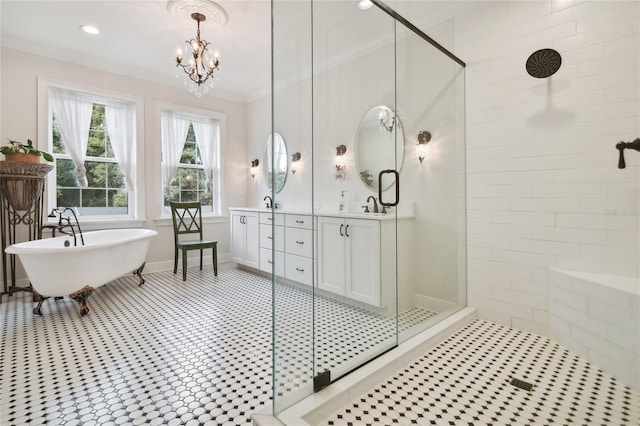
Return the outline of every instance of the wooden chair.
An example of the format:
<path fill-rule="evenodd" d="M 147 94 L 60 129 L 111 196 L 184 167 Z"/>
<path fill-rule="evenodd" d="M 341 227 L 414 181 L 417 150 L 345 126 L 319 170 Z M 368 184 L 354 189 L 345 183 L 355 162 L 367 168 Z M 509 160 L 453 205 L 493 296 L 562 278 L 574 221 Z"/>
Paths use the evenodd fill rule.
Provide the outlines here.
<path fill-rule="evenodd" d="M 174 262 L 174 275 L 177 271 L 178 259 L 178 251 L 182 250 L 182 269 L 183 281 L 186 281 L 187 265 L 187 253 L 191 250 L 200 250 L 200 270 L 202 270 L 203 260 L 203 249 L 212 248 L 214 275 L 217 276 L 217 241 L 207 240 L 203 240 L 201 202 L 170 202 L 174 232 L 175 251 Z M 189 239 L 180 240 L 180 236 L 185 234 L 197 234 L 200 239 Z"/>

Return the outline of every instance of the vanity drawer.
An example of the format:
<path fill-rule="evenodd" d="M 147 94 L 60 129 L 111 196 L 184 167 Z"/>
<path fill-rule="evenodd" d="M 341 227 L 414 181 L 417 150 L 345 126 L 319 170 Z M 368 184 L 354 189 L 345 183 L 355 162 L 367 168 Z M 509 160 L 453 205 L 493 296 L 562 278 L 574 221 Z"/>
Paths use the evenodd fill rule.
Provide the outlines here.
<path fill-rule="evenodd" d="M 285 277 L 290 280 L 308 285 L 312 285 L 313 275 L 313 260 L 309 258 L 286 253 L 285 269 L 286 273 Z"/>
<path fill-rule="evenodd" d="M 300 229 L 287 227 L 285 232 L 286 252 L 292 254 L 309 257 L 313 256 L 312 245 L 312 233 L 313 231 L 305 229 Z"/>
<path fill-rule="evenodd" d="M 272 215 L 272 213 L 268 212 L 261 212 L 260 215 L 260 223 L 263 224 L 271 224 L 273 220 Z M 275 214 L 275 224 L 279 226 L 284 226 L 285 224 L 285 219 L 284 214 Z"/>
<path fill-rule="evenodd" d="M 270 225 L 266 224 L 260 224 L 260 247 L 265 248 L 272 249 L 273 239 L 272 231 L 274 227 Z M 275 226 L 275 249 L 278 251 L 284 251 L 285 243 L 285 234 L 283 226 Z"/>
<path fill-rule="evenodd" d="M 312 216 L 308 215 L 298 215 L 286 214 L 286 226 L 291 227 L 305 229 L 312 229 Z"/>
<path fill-rule="evenodd" d="M 268 273 L 272 273 L 272 250 L 263 248 L 260 248 L 260 269 Z M 285 257 L 284 253 L 276 251 L 275 255 L 276 267 L 276 272 L 275 270 L 277 276 L 285 276 Z"/>

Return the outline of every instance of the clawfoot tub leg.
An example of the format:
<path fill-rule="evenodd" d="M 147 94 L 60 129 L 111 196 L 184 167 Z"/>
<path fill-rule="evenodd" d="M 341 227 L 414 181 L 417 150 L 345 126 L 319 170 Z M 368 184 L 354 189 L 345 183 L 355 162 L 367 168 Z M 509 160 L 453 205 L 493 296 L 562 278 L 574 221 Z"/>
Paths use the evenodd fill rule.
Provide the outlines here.
<path fill-rule="evenodd" d="M 142 272 L 145 266 L 146 262 L 143 262 L 141 266 L 137 269 L 133 271 L 133 274 L 138 276 L 139 280 L 139 286 L 140 286 L 146 282 L 142 276 Z"/>
<path fill-rule="evenodd" d="M 33 294 L 34 299 L 38 302 L 36 306 L 33 310 L 33 314 L 36 315 L 42 316 L 41 307 L 45 299 L 46 298 L 41 295 L 32 287 L 31 289 Z"/>
<path fill-rule="evenodd" d="M 87 300 L 91 295 L 94 289 L 90 286 L 86 286 L 69 295 L 70 297 L 78 303 L 80 307 L 80 315 L 83 316 L 90 312 L 87 304 Z"/>

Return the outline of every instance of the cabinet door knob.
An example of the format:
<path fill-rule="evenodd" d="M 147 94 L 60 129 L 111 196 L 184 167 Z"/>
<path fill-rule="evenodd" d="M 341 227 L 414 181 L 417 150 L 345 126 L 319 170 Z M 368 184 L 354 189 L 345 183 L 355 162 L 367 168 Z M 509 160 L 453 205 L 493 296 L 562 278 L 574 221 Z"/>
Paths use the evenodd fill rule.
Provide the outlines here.
<path fill-rule="evenodd" d="M 297 220 L 294 222 L 301 224 L 305 223 L 304 222 L 304 220 Z"/>
<path fill-rule="evenodd" d="M 296 271 L 303 272 L 304 272 L 304 269 L 297 267 L 296 266 Z"/>
<path fill-rule="evenodd" d="M 301 245 L 304 244 L 304 241 L 302 241 L 296 240 L 296 243 Z"/>
<path fill-rule="evenodd" d="M 268 239 L 273 239 L 273 237 L 271 236 L 267 236 Z"/>
<path fill-rule="evenodd" d="M 343 231 L 344 224 L 341 224 L 340 227 L 340 231 L 339 229 L 340 236 L 344 236 Z"/>
<path fill-rule="evenodd" d="M 270 260 L 266 261 L 270 264 L 272 264 L 274 263 Z"/>
<path fill-rule="evenodd" d="M 345 231 L 345 235 L 348 237 L 350 237 L 348 233 L 348 230 L 350 225 L 346 225 Z"/>

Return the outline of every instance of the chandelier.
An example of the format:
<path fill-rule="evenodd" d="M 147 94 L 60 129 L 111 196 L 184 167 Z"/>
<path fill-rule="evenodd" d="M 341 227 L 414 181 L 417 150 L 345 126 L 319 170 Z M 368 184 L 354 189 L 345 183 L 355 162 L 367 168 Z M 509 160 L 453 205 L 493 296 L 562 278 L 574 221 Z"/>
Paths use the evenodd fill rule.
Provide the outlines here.
<path fill-rule="evenodd" d="M 396 125 L 396 116 L 393 112 L 388 109 L 385 109 L 379 113 L 379 122 L 380 126 L 391 133 Z"/>
<path fill-rule="evenodd" d="M 189 84 L 190 91 L 195 93 L 199 97 L 213 87 L 213 83 L 214 71 L 219 71 L 219 60 L 217 51 L 213 51 L 208 42 L 200 38 L 200 22 L 205 21 L 207 17 L 200 13 L 195 12 L 191 14 L 191 18 L 197 21 L 197 32 L 196 37 L 185 41 L 187 48 L 187 54 L 190 58 L 187 64 L 183 63 L 182 51 L 179 48 L 176 58 L 176 67 L 181 67 L 187 75 L 185 77 L 185 84 Z M 210 77 L 210 82 L 205 84 Z M 179 72 L 176 77 L 180 76 Z"/>

